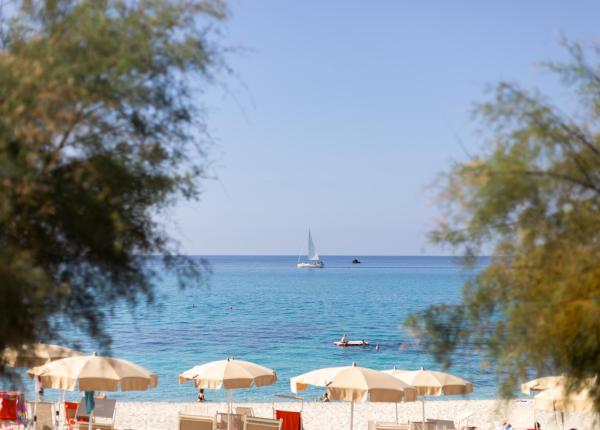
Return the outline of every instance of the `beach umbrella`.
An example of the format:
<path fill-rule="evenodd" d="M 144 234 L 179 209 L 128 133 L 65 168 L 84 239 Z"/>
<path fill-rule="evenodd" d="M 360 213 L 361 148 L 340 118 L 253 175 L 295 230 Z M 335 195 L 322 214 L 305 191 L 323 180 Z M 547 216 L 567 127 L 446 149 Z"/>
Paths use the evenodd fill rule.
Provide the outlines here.
<path fill-rule="evenodd" d="M 35 343 L 36 344 L 23 345 L 17 348 L 9 347 L 5 348 L 0 355 L 0 361 L 11 367 L 27 367 L 40 366 L 52 361 L 64 358 L 84 355 L 84 353 L 67 347 L 53 344 Z M 35 392 L 36 400 L 39 400 L 40 391 L 38 378 L 36 377 L 34 382 L 35 384 Z M 59 397 L 62 401 L 64 394 L 62 389 Z M 37 407 L 37 404 L 34 404 L 34 415 Z"/>
<path fill-rule="evenodd" d="M 545 376 L 547 377 L 542 377 L 529 381 L 525 383 L 521 384 L 521 392 L 525 394 L 531 394 L 537 392 L 543 391 L 548 389 L 554 387 L 559 384 L 563 384 L 565 380 L 565 376 Z"/>
<path fill-rule="evenodd" d="M 470 394 L 473 390 L 472 384 L 468 381 L 456 376 L 447 373 L 435 371 L 425 370 L 422 367 L 420 370 L 410 371 L 406 370 L 394 369 L 384 371 L 384 373 L 391 375 L 408 384 L 415 388 L 422 401 L 422 422 L 425 423 L 425 404 L 426 396 L 459 395 Z"/>
<path fill-rule="evenodd" d="M 246 361 L 229 358 L 226 360 L 219 360 L 196 366 L 184 372 L 179 375 L 179 383 L 181 384 L 192 380 L 197 388 L 220 389 L 226 389 L 228 397 L 228 414 L 231 414 L 232 408 L 232 390 L 236 389 L 266 386 L 274 384 L 277 380 L 276 372 L 266 367 Z M 232 419 L 228 418 L 228 428 L 230 428 Z"/>
<path fill-rule="evenodd" d="M 521 384 L 521 392 L 528 395 L 535 394 L 553 387 L 559 384 L 564 383 L 566 377 L 562 376 L 547 376 L 534 379 L 525 383 Z M 536 409 L 534 404 L 533 409 L 533 416 L 534 426 L 537 421 L 535 411 Z"/>
<path fill-rule="evenodd" d="M 297 394 L 300 391 L 306 390 L 310 386 L 326 387 L 339 372 L 350 367 L 351 366 L 343 366 L 341 367 L 333 367 L 317 369 L 292 378 L 290 380 L 290 387 L 292 392 Z"/>
<path fill-rule="evenodd" d="M 594 384 L 592 379 L 582 388 L 575 392 L 567 393 L 566 386 L 566 378 L 564 378 L 552 387 L 542 391 L 534 397 L 534 408 L 537 409 L 552 411 L 561 413 L 561 419 L 564 430 L 564 412 L 575 412 L 586 413 L 594 411 L 594 402 L 589 389 Z"/>
<path fill-rule="evenodd" d="M 534 397 L 534 404 L 537 409 L 560 412 L 581 412 L 583 413 L 594 411 L 594 402 L 590 392 L 592 381 L 578 391 L 567 393 L 565 381 L 543 391 Z"/>
<path fill-rule="evenodd" d="M 40 366 L 48 362 L 64 358 L 84 355 L 85 353 L 65 347 L 53 344 L 35 343 L 37 344 L 24 345 L 19 348 L 5 348 L 1 353 L 2 360 L 7 366 L 16 367 L 29 367 Z"/>
<path fill-rule="evenodd" d="M 158 380 L 156 375 L 148 370 L 130 361 L 103 356 L 94 355 L 88 356 L 76 356 L 53 361 L 42 366 L 34 367 L 27 372 L 30 377 L 38 377 L 42 387 L 60 389 L 72 391 L 76 390 L 90 392 L 99 391 L 144 391 L 157 386 Z M 91 429 L 93 416 L 93 410 L 89 420 L 89 428 Z"/>
<path fill-rule="evenodd" d="M 351 402 L 350 419 L 350 429 L 353 429 L 354 401 L 388 402 L 414 401 L 416 397 L 416 389 L 391 376 L 376 370 L 360 367 L 354 364 L 351 366 L 327 368 L 315 370 L 291 379 L 291 388 L 294 393 L 305 389 L 310 385 L 327 387 L 328 396 L 332 400 L 343 400 Z"/>

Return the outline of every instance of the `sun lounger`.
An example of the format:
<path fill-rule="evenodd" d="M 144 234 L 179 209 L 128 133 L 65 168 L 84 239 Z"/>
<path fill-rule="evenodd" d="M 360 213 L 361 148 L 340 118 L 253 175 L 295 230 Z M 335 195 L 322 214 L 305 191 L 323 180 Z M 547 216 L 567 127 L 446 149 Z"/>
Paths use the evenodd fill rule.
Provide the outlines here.
<path fill-rule="evenodd" d="M 435 422 L 430 422 L 426 421 L 425 423 L 418 421 L 414 422 L 410 422 L 410 430 L 436 430 L 436 426 Z"/>
<path fill-rule="evenodd" d="M 281 420 L 263 418 L 253 417 L 245 417 L 243 430 L 281 430 L 282 422 Z"/>
<path fill-rule="evenodd" d="M 428 422 L 433 422 L 435 425 L 435 430 L 456 430 L 455 424 L 454 421 L 450 420 L 444 420 L 434 419 L 436 420 L 431 419 L 433 420 L 428 420 Z"/>
<path fill-rule="evenodd" d="M 179 412 L 179 430 L 214 430 L 216 427 L 215 419 L 212 417 L 202 416 L 196 415 L 186 414 Z"/>
<path fill-rule="evenodd" d="M 72 426 L 77 424 L 75 417 L 76 417 L 76 412 L 79 405 L 79 403 L 77 402 L 69 402 L 65 401 L 64 403 L 65 419 L 65 425 L 66 423 L 68 429 L 74 428 L 70 426 Z"/>
<path fill-rule="evenodd" d="M 392 423 L 380 422 L 376 422 L 374 426 L 374 430 L 410 430 L 410 424 L 400 424 Z"/>
<path fill-rule="evenodd" d="M 114 430 L 114 419 L 116 407 L 116 400 L 110 399 L 100 399 L 96 398 L 94 409 L 92 416 L 92 430 Z M 89 414 L 85 410 L 85 401 L 82 397 L 75 414 L 76 425 L 72 427 L 79 429 L 87 429 L 88 427 Z"/>
<path fill-rule="evenodd" d="M 253 408 L 249 407 L 236 407 L 235 410 L 236 414 L 238 414 L 244 416 L 248 416 L 253 417 L 254 415 Z"/>
<path fill-rule="evenodd" d="M 218 430 L 243 430 L 243 415 L 239 414 L 217 413 L 216 416 L 216 425 Z M 231 420 L 231 424 L 229 428 L 228 426 L 229 420 Z"/>
<path fill-rule="evenodd" d="M 274 416 L 276 420 L 282 420 L 281 430 L 303 430 L 302 417 L 301 412 L 296 411 L 278 410 L 274 410 Z"/>
<path fill-rule="evenodd" d="M 48 402 L 31 402 L 32 414 L 32 419 L 34 423 L 34 430 L 54 430 L 56 423 L 56 416 L 55 412 L 54 403 Z"/>

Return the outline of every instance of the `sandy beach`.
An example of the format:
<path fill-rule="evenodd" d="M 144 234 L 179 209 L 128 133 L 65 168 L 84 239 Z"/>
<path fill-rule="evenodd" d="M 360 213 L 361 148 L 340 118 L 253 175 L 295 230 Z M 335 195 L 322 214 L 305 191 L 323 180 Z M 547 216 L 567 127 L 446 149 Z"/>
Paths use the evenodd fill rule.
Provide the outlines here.
<path fill-rule="evenodd" d="M 508 402 L 489 400 L 445 400 L 443 401 L 431 401 L 426 404 L 427 418 L 453 419 L 468 411 L 474 414 L 469 421 L 469 425 L 473 425 L 482 430 L 496 430 L 497 422 L 507 418 L 516 429 L 526 425 L 533 417 L 531 400 L 516 400 Z M 148 402 L 120 402 L 117 407 L 116 420 L 116 428 L 120 430 L 156 430 L 177 429 L 177 412 L 182 411 L 204 415 L 213 415 L 217 411 L 226 411 L 226 404 L 207 402 L 202 404 L 194 403 Z M 303 411 L 304 426 L 306 430 L 335 430 L 349 428 L 349 403 L 338 402 L 326 403 L 306 402 Z M 369 420 L 395 421 L 395 408 L 393 404 L 385 403 L 357 403 L 355 407 L 354 429 L 367 430 Z M 595 430 L 600 429 L 600 422 L 594 422 L 593 415 L 571 413 L 565 414 L 564 429 Z M 235 403 L 235 406 L 251 406 L 257 416 L 272 417 L 272 407 L 289 410 L 299 410 L 301 403 Z M 398 404 L 399 422 L 421 420 L 421 402 Z M 550 412 L 536 411 L 537 420 L 541 423 L 543 430 L 563 430 L 560 414 Z"/>

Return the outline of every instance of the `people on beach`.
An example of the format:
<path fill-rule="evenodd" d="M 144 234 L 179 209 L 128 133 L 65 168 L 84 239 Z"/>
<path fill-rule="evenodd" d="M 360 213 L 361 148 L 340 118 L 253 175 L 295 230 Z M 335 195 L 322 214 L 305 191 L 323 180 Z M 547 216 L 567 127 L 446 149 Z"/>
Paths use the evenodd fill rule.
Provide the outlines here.
<path fill-rule="evenodd" d="M 204 402 L 206 400 L 205 395 L 205 393 L 203 388 L 200 388 L 198 393 L 197 400 L 199 402 Z"/>
<path fill-rule="evenodd" d="M 513 430 L 512 426 L 507 420 L 503 421 L 501 426 L 500 429 L 501 430 Z"/>
<path fill-rule="evenodd" d="M 330 400 L 327 392 L 325 392 L 322 397 L 322 402 L 330 402 Z"/>

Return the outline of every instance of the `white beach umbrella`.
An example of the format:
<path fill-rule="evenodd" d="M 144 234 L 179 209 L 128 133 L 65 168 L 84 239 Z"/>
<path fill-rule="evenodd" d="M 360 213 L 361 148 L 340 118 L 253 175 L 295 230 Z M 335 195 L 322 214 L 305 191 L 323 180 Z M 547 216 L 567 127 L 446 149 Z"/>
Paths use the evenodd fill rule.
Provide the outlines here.
<path fill-rule="evenodd" d="M 226 389 L 228 394 L 228 413 L 231 414 L 232 390 L 234 389 L 266 386 L 274 384 L 277 380 L 276 372 L 266 367 L 246 361 L 230 358 L 226 360 L 216 361 L 196 366 L 186 371 L 179 375 L 179 380 L 180 384 L 188 381 L 193 381 L 197 388 L 220 389 Z M 228 429 L 231 424 L 231 419 L 228 419 Z"/>
<path fill-rule="evenodd" d="M 158 380 L 156 375 L 148 370 L 128 360 L 117 359 L 112 357 L 98 356 L 94 354 L 90 356 L 76 356 L 53 361 L 42 366 L 34 367 L 27 372 L 30 377 L 38 377 L 43 388 L 52 388 L 73 391 L 119 391 L 143 391 L 157 386 Z M 89 428 L 91 429 L 93 417 L 93 410 L 89 420 Z"/>
<path fill-rule="evenodd" d="M 447 373 L 435 371 L 425 370 L 422 367 L 420 370 L 410 371 L 406 370 L 394 369 L 388 370 L 383 372 L 395 377 L 404 382 L 414 387 L 421 398 L 422 402 L 422 422 L 425 423 L 425 402 L 426 396 L 459 395 L 464 395 L 473 391 L 472 385 L 469 381 Z"/>
<path fill-rule="evenodd" d="M 389 402 L 397 403 L 401 401 L 414 401 L 416 397 L 416 390 L 412 387 L 393 377 L 377 370 L 359 367 L 354 364 L 351 366 L 327 368 L 315 370 L 298 376 L 291 379 L 291 390 L 296 393 L 305 389 L 310 385 L 327 387 L 327 392 L 330 399 L 335 400 L 345 400 L 351 402 L 350 421 L 350 429 L 353 429 L 354 401 Z"/>

